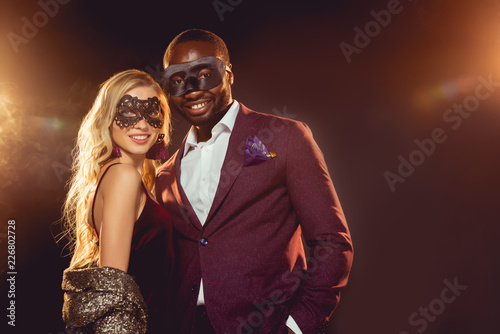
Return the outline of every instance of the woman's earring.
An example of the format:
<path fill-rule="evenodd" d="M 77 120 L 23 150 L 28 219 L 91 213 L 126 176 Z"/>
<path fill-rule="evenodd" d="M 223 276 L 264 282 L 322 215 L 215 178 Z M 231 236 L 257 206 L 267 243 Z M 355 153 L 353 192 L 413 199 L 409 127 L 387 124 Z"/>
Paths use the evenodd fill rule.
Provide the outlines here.
<path fill-rule="evenodd" d="M 156 143 L 150 148 L 146 154 L 146 158 L 154 160 L 164 160 L 166 159 L 168 154 L 164 141 L 165 134 L 159 134 Z"/>
<path fill-rule="evenodd" d="M 111 157 L 120 157 L 122 156 L 121 153 L 120 149 L 114 141 L 113 140 L 113 145 Z"/>

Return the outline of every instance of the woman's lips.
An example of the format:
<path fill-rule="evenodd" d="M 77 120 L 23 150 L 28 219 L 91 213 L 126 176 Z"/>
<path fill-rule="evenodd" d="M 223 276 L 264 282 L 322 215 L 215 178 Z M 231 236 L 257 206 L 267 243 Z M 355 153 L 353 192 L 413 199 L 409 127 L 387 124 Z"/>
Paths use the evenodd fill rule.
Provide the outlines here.
<path fill-rule="evenodd" d="M 136 143 L 140 144 L 144 144 L 148 142 L 150 135 L 132 135 L 128 137 L 132 138 L 130 139 Z"/>

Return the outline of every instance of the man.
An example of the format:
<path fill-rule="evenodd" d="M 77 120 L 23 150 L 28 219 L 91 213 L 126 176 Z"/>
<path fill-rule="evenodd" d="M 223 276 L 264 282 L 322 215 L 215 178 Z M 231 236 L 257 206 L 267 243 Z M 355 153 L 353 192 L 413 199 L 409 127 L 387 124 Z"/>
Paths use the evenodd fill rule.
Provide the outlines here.
<path fill-rule="evenodd" d="M 193 125 L 178 150 L 160 169 L 156 184 L 157 200 L 169 210 L 173 221 L 178 259 L 176 295 L 173 299 L 171 310 L 175 324 L 174 333 L 273 333 L 316 333 L 324 328 L 340 297 L 340 291 L 346 284 L 352 261 L 352 245 L 348 228 L 322 154 L 316 144 L 308 127 L 300 122 L 254 112 L 232 99 L 231 86 L 235 80 L 226 46 L 218 36 L 207 31 L 192 29 L 179 34 L 169 45 L 164 56 L 165 77 L 163 83 L 168 95 L 170 108 L 178 112 Z M 311 249 L 307 261 L 300 235 Z"/>

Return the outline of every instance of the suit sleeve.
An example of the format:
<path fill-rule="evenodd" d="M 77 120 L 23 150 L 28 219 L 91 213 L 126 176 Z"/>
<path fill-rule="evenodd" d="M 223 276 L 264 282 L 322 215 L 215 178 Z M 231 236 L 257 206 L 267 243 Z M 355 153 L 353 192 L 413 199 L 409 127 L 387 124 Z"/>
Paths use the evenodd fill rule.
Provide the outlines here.
<path fill-rule="evenodd" d="M 290 314 L 296 322 L 304 334 L 317 333 L 328 320 L 339 301 L 341 289 L 346 285 L 353 258 L 353 249 L 349 230 L 322 153 L 316 143 L 308 126 L 303 123 L 293 123 L 289 134 L 287 150 L 286 175 L 287 188 L 293 207 L 302 230 L 304 239 L 310 250 L 307 259 L 307 271 L 290 308 Z"/>

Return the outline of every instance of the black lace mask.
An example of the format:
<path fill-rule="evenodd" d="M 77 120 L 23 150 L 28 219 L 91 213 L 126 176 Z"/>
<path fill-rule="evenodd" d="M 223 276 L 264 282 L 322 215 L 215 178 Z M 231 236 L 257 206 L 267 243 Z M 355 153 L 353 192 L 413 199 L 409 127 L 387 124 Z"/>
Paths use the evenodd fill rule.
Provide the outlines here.
<path fill-rule="evenodd" d="M 148 98 L 146 101 L 126 94 L 120 100 L 117 106 L 116 114 L 114 119 L 116 124 L 121 128 L 132 126 L 138 123 L 141 119 L 145 119 L 147 123 L 155 128 L 161 128 L 163 124 L 163 112 L 160 107 L 160 103 L 157 97 Z"/>

